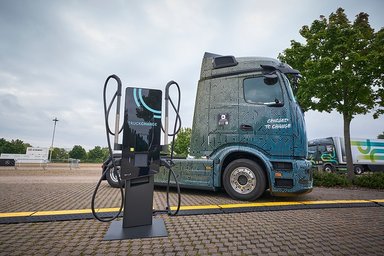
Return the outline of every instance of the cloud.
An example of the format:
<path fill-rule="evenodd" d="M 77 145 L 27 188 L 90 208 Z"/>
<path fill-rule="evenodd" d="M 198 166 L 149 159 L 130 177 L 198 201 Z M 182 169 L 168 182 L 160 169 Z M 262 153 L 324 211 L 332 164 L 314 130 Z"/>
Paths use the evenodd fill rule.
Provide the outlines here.
<path fill-rule="evenodd" d="M 321 14 L 328 15 L 340 6 L 344 7 L 350 19 L 361 11 L 367 11 L 376 29 L 384 23 L 381 13 L 383 5 L 382 1 L 368 1 L 363 4 L 358 1 L 276 1 L 272 3 L 257 1 L 118 1 L 19 1 L 5 0 L 0 2 L 0 29 L 2 37 L 0 41 L 0 136 L 9 139 L 19 138 L 36 146 L 50 146 L 53 129 L 52 119 L 56 117 L 60 120 L 56 126 L 55 146 L 70 148 L 79 143 L 88 149 L 97 145 L 106 146 L 102 101 L 102 87 L 107 76 L 114 73 L 121 77 L 124 87 L 133 86 L 162 89 L 169 80 L 176 80 L 182 88 L 182 109 L 183 126 L 191 126 L 197 85 L 202 57 L 205 51 L 238 56 L 260 56 L 275 57 L 288 46 L 291 39 L 300 40 L 298 32 L 302 25 L 308 25 Z M 310 136 L 323 135 L 325 130 L 336 133 L 343 129 L 330 124 L 339 122 L 340 116 L 326 114 L 322 120 L 329 118 L 327 126 L 320 122 L 318 113 L 310 113 L 306 119 Z M 360 118 L 352 122 L 352 133 L 360 133 Z M 383 120 L 364 119 L 372 128 Z M 366 128 L 366 135 L 372 137 L 377 132 Z"/>

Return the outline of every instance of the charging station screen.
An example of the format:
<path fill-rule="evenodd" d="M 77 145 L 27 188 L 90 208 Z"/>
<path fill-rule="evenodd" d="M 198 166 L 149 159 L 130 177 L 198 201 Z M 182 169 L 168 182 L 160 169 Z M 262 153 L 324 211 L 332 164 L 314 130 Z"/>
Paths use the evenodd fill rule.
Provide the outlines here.
<path fill-rule="evenodd" d="M 130 179 L 154 174 L 158 172 L 160 163 L 160 149 L 161 115 L 162 92 L 159 90 L 139 88 L 126 87 L 123 135 L 123 140 L 121 169 L 122 179 Z"/>

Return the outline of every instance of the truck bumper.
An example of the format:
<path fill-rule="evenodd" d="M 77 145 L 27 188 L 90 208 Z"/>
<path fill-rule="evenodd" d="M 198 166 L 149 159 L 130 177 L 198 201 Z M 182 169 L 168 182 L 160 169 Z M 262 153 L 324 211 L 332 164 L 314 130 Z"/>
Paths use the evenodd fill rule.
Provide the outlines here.
<path fill-rule="evenodd" d="M 290 161 L 286 161 L 284 165 L 278 164 L 273 164 L 273 169 L 270 176 L 270 191 L 271 195 L 276 196 L 292 196 L 311 192 L 313 188 L 313 170 L 311 170 L 311 165 L 310 161 L 304 160 L 294 160 Z M 288 166 L 292 166 L 292 168 L 286 168 Z M 281 166 L 285 167 L 283 169 Z"/>
<path fill-rule="evenodd" d="M 279 197 L 290 197 L 306 194 L 312 192 L 313 188 L 309 189 L 304 189 L 299 191 L 291 192 L 271 192 L 271 195 Z"/>

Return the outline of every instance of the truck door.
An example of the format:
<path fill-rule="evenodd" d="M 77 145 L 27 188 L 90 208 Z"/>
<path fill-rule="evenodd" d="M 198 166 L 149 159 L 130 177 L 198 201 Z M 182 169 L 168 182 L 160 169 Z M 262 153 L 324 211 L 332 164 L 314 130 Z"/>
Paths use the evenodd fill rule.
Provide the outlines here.
<path fill-rule="evenodd" d="M 237 77 L 233 78 L 223 77 L 225 78 L 217 78 L 212 80 L 210 86 L 211 89 L 210 94 L 210 98 L 209 120 L 208 124 L 209 128 L 208 139 L 208 150 L 211 152 L 216 149 L 225 144 L 232 143 L 237 143 L 239 139 L 238 134 L 238 127 L 239 123 L 238 119 L 239 105 L 239 90 Z"/>
<path fill-rule="evenodd" d="M 293 152 L 292 123 L 290 109 L 290 103 L 287 97 L 286 91 L 280 75 L 275 72 L 274 74 L 264 75 L 260 73 L 250 76 L 246 76 L 239 80 L 240 91 L 239 96 L 239 123 L 238 130 L 240 143 L 244 143 L 251 144 L 270 157 L 275 156 L 279 157 L 284 156 L 292 156 Z"/>

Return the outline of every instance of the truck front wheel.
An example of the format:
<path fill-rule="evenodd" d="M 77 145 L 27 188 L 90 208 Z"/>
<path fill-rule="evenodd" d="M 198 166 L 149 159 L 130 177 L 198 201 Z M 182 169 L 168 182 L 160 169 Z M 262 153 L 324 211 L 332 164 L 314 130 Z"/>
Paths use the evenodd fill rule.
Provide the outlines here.
<path fill-rule="evenodd" d="M 223 177 L 223 183 L 225 190 L 232 198 L 240 200 L 253 201 L 260 197 L 265 190 L 266 186 L 266 177 L 264 172 L 262 168 L 256 163 L 248 159 L 237 159 L 229 164 L 225 169 Z"/>
<path fill-rule="evenodd" d="M 117 173 L 115 173 L 114 168 L 112 165 L 108 165 L 107 169 L 108 168 L 109 168 L 107 172 L 106 173 L 106 178 L 108 182 L 108 183 L 111 187 L 118 188 L 120 187 L 119 180 L 117 176 L 118 174 L 120 178 L 120 166 L 117 166 Z M 122 182 L 123 187 L 124 187 L 124 183 Z"/>

